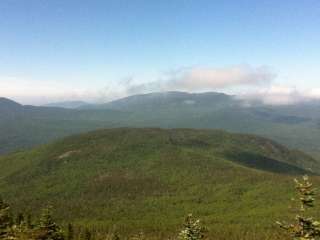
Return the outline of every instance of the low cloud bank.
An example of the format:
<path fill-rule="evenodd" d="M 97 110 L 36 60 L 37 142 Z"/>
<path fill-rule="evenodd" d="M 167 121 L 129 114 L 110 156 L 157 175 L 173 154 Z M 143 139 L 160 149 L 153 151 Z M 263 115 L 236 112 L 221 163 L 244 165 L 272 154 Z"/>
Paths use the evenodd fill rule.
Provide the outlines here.
<path fill-rule="evenodd" d="M 320 89 L 303 90 L 299 90 L 293 87 L 281 86 L 277 85 L 273 85 L 268 88 L 264 89 L 258 89 L 254 92 L 251 92 L 240 94 L 236 97 L 250 101 L 259 101 L 264 104 L 271 105 L 289 105 L 302 103 L 309 102 L 315 100 L 320 100 Z"/>
<path fill-rule="evenodd" d="M 40 82 L 9 78 L 0 77 L 0 96 L 12 98 L 23 103 L 40 105 L 52 102 L 75 100 L 80 100 L 92 102 L 107 102 L 116 99 L 136 94 L 166 91 L 176 91 L 199 92 L 210 91 L 225 92 L 235 94 L 240 98 L 250 101 L 259 101 L 265 104 L 280 105 L 294 104 L 320 98 L 320 89 L 315 89 L 303 90 L 292 87 L 284 86 L 280 86 L 276 84 L 276 74 L 269 68 L 264 66 L 254 67 L 247 65 L 237 65 L 223 68 L 205 67 L 193 67 L 176 69 L 161 75 L 156 80 L 143 83 L 135 81 L 133 78 L 128 78 L 117 81 L 108 81 L 107 87 L 98 89 L 99 86 L 94 86 L 90 89 L 79 86 L 75 86 L 71 83 L 60 84 L 44 81 Z"/>
<path fill-rule="evenodd" d="M 63 101 L 88 100 L 92 100 L 96 99 L 97 93 L 95 90 L 90 90 L 83 88 L 77 87 L 73 85 L 60 84 L 53 82 L 38 81 L 13 77 L 6 77 L 0 76 L 0 97 L 6 97 L 14 100 L 22 104 L 41 105 L 53 102 Z"/>
<path fill-rule="evenodd" d="M 168 72 L 155 81 L 142 84 L 132 84 L 127 87 L 127 93 L 134 94 L 143 92 L 164 91 L 182 91 L 197 92 L 206 91 L 221 90 L 232 87 L 249 86 L 264 86 L 270 84 L 276 76 L 268 67 L 259 67 L 255 68 L 247 65 L 237 65 L 239 66 L 234 66 L 222 68 L 196 67 L 190 68 L 184 68 Z"/>
<path fill-rule="evenodd" d="M 280 86 L 275 83 L 276 75 L 270 68 L 265 66 L 255 67 L 244 65 L 239 65 L 223 68 L 206 68 L 202 67 L 184 68 L 172 71 L 163 76 L 156 81 L 143 84 L 134 84 L 130 82 L 125 89 L 124 93 L 127 95 L 159 91 L 182 91 L 195 92 L 212 91 L 227 92 L 238 95 L 239 98 L 248 100 L 249 101 L 258 101 L 270 105 L 288 105 L 320 99 L 320 88 L 318 89 L 301 90 L 294 87 L 284 86 Z"/>
<path fill-rule="evenodd" d="M 168 85 L 173 88 L 189 90 L 190 91 L 195 90 L 197 91 L 215 89 L 221 89 L 229 87 L 247 86 L 258 85 L 263 85 L 271 83 L 275 76 L 269 68 L 263 67 L 254 68 L 249 66 L 232 66 L 234 67 L 222 68 L 202 68 L 198 67 L 185 70 L 178 72 L 170 81 Z"/>

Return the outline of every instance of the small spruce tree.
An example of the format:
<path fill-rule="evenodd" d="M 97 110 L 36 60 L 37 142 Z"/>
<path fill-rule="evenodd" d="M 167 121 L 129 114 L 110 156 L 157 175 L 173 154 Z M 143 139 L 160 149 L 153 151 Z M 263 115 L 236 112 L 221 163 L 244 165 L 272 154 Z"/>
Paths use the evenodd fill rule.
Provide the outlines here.
<path fill-rule="evenodd" d="M 19 213 L 16 218 L 15 224 L 18 225 L 24 224 L 24 215 L 21 213 Z"/>
<path fill-rule="evenodd" d="M 54 221 L 51 214 L 51 208 L 46 208 L 45 210 L 44 208 L 42 215 L 40 219 L 40 223 L 38 227 L 38 233 L 36 237 L 36 240 L 64 240 L 64 237 L 62 232 L 60 228 Z"/>
<path fill-rule="evenodd" d="M 32 220 L 32 215 L 29 213 L 28 212 L 26 219 L 26 224 L 29 229 L 33 229 L 34 227 Z"/>
<path fill-rule="evenodd" d="M 70 223 L 69 222 L 68 227 L 67 240 L 73 240 L 74 238 L 74 229 L 72 224 Z"/>
<path fill-rule="evenodd" d="M 11 231 L 12 224 L 12 220 L 10 212 L 10 208 L 8 204 L 3 201 L 1 197 L 0 198 L 0 239 L 7 239 Z"/>
<path fill-rule="evenodd" d="M 120 240 L 120 236 L 116 233 L 115 232 L 112 236 L 112 240 Z"/>
<path fill-rule="evenodd" d="M 296 188 L 299 198 L 300 204 L 299 211 L 300 213 L 295 217 L 295 222 L 290 224 L 279 222 L 277 222 L 281 228 L 286 230 L 292 237 L 293 239 L 300 240 L 313 240 L 320 239 L 320 222 L 315 220 L 312 216 L 308 216 L 309 212 L 314 206 L 314 202 L 315 190 L 312 183 L 309 180 L 308 176 L 303 176 L 301 181 L 295 179 Z"/>
<path fill-rule="evenodd" d="M 18 225 L 18 224 L 13 225 L 11 229 L 11 233 L 9 238 L 6 239 L 10 240 L 32 240 L 34 239 L 33 235 L 33 231 L 29 228 L 28 228 L 27 224 L 23 221 Z"/>
<path fill-rule="evenodd" d="M 179 234 L 179 240 L 197 240 L 204 239 L 205 235 L 204 237 L 205 228 L 201 226 L 200 221 L 199 219 L 195 219 L 192 215 L 193 214 L 189 214 L 186 218 L 185 220 L 184 227 Z"/>
<path fill-rule="evenodd" d="M 89 229 L 86 228 L 84 234 L 83 239 L 86 240 L 91 240 L 92 236 L 92 235 Z"/>

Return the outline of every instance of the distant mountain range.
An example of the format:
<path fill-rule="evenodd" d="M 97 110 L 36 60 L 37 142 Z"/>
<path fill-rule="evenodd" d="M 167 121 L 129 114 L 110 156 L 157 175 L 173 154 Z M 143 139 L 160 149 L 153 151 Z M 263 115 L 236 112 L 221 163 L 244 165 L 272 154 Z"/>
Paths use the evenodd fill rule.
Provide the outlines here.
<path fill-rule="evenodd" d="M 274 231 L 272 224 L 275 220 L 285 218 L 292 214 L 287 208 L 288 200 L 293 196 L 292 177 L 303 174 L 313 175 L 313 181 L 317 186 L 320 182 L 320 148 L 320 105 L 316 102 L 285 106 L 267 106 L 260 103 L 247 102 L 228 95 L 217 93 L 194 94 L 177 92 L 168 92 L 132 96 L 104 104 L 85 104 L 72 108 L 60 107 L 73 105 L 66 103 L 40 107 L 24 106 L 5 98 L 0 98 L 0 154 L 0 195 L 5 196 L 17 211 L 35 213 L 49 204 L 56 208 L 55 216 L 65 224 L 71 221 L 78 226 L 102 226 L 107 230 L 116 226 L 128 235 L 137 231 L 151 232 L 155 231 L 170 235 L 178 227 L 186 214 L 192 212 L 206 221 L 208 227 L 215 233 L 222 229 L 228 232 L 255 231 L 259 229 Z M 24 150 L 41 144 L 46 144 L 29 150 Z M 240 133 L 231 133 L 224 130 Z"/>
<path fill-rule="evenodd" d="M 43 106 L 46 107 L 57 107 L 70 109 L 74 109 L 78 108 L 82 106 L 89 105 L 89 103 L 82 101 L 66 101 L 64 102 L 60 102 L 50 103 Z"/>
<path fill-rule="evenodd" d="M 193 94 L 182 92 L 166 92 L 164 93 L 154 93 L 132 96 L 103 104 L 87 104 L 83 102 L 59 103 L 43 107 L 23 106 L 4 98 L 0 99 L 0 152 L 5 153 L 49 142 L 55 139 L 77 133 L 100 128 L 121 127 L 145 127 L 223 129 L 234 132 L 255 134 L 270 138 L 292 148 L 303 150 L 320 159 L 320 102 L 308 102 L 294 105 L 278 106 L 270 106 L 257 102 L 253 103 L 228 95 L 214 92 Z"/>

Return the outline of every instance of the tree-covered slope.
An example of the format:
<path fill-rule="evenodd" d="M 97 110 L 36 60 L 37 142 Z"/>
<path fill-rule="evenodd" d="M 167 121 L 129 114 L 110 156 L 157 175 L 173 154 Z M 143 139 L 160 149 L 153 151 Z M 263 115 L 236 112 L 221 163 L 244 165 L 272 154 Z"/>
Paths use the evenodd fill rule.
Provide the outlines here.
<path fill-rule="evenodd" d="M 10 152 L 29 148 L 41 144 L 47 143 L 56 139 L 78 133 L 100 128 L 117 126 L 117 119 L 123 118 L 124 113 L 114 110 L 97 110 L 93 111 L 89 110 L 77 110 L 49 107 L 24 106 L 5 98 L 0 98 L 0 155 Z"/>
<path fill-rule="evenodd" d="M 246 102 L 229 95 L 218 93 L 203 93 L 195 94 L 179 92 L 168 92 L 166 93 L 155 93 L 132 96 L 101 105 L 88 105 L 78 109 L 70 109 L 43 107 L 22 106 L 17 104 L 9 108 L 9 113 L 2 110 L 0 101 L 0 154 L 49 142 L 56 139 L 70 135 L 100 128 L 121 127 L 150 127 L 173 128 L 222 129 L 234 132 L 254 134 L 266 137 L 274 140 L 289 147 L 305 151 L 320 159 L 320 103 L 312 102 L 287 106 L 269 106 L 259 103 Z"/>
<path fill-rule="evenodd" d="M 124 125 L 144 127 L 148 126 L 174 128 L 198 128 L 222 129 L 235 132 L 254 134 L 270 138 L 283 144 L 291 148 L 295 148 L 306 151 L 314 156 L 320 156 L 320 105 L 319 101 L 314 101 L 303 103 L 290 105 L 276 106 L 267 105 L 257 102 L 250 102 L 233 96 L 215 92 L 201 93 L 196 94 L 180 92 L 167 92 L 163 93 L 153 93 L 133 96 L 95 107 L 131 112 L 130 121 L 123 122 Z"/>
<path fill-rule="evenodd" d="M 270 227 L 276 218 L 287 214 L 287 203 L 290 198 L 291 181 L 294 174 L 310 173 L 309 168 L 318 169 L 313 159 L 303 153 L 292 151 L 272 141 L 255 136 L 233 134 L 222 131 L 179 129 L 166 130 L 160 129 L 141 129 L 121 128 L 117 129 L 102 130 L 66 138 L 46 146 L 39 147 L 33 150 L 0 157 L 0 194 L 4 196 L 18 209 L 25 211 L 35 211 L 48 204 L 54 205 L 58 216 L 64 222 L 72 220 L 77 224 L 92 225 L 96 227 L 110 227 L 114 225 L 126 232 L 141 230 L 148 232 L 152 231 L 167 232 L 175 231 L 185 215 L 190 212 L 202 217 L 209 228 L 218 230 L 219 226 L 248 229 L 254 229 L 259 226 L 263 229 Z"/>

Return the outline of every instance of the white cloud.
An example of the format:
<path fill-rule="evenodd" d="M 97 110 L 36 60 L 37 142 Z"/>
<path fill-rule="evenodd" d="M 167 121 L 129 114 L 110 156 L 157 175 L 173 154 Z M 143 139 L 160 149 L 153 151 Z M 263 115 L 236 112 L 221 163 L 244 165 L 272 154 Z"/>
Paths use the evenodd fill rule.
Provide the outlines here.
<path fill-rule="evenodd" d="M 0 77 L 0 96 L 4 97 L 11 98 L 19 102 L 26 104 L 33 104 L 38 105 L 45 104 L 51 102 L 69 100 L 76 100 L 96 98 L 97 93 L 94 91 L 65 84 L 60 84 L 53 82 L 44 82 L 17 78 L 15 77 Z"/>
<path fill-rule="evenodd" d="M 246 65 L 237 65 L 239 66 L 234 66 L 222 68 L 208 67 L 200 67 L 184 68 L 172 71 L 166 74 L 155 81 L 142 84 L 131 84 L 127 86 L 127 92 L 130 94 L 134 94 L 143 92 L 164 91 L 184 91 L 195 92 L 219 90 L 232 87 L 249 86 L 261 86 L 270 84 L 275 77 L 275 75 L 268 67 L 253 67 Z"/>
<path fill-rule="evenodd" d="M 223 68 L 207 68 L 197 67 L 184 70 L 180 71 L 173 78 L 169 80 L 168 85 L 174 88 L 192 91 L 197 91 L 217 89 L 223 89 L 229 87 L 260 85 L 268 84 L 274 79 L 275 75 L 271 70 L 266 67 L 259 67 L 255 68 L 250 66 L 242 65 L 238 65 L 240 66 L 235 66 Z"/>
<path fill-rule="evenodd" d="M 288 105 L 300 103 L 318 99 L 320 99 L 320 89 L 316 89 L 300 90 L 294 87 L 283 86 L 277 85 L 273 85 L 268 88 L 264 89 L 256 89 L 255 92 L 250 92 L 244 93 L 239 95 L 240 98 L 249 100 L 258 100 L 265 104 L 272 105 Z"/>
<path fill-rule="evenodd" d="M 162 75 L 157 80 L 144 83 L 140 83 L 129 77 L 118 81 L 107 81 L 106 87 L 97 86 L 93 86 L 89 89 L 80 85 L 73 84 L 75 81 L 62 83 L 49 81 L 38 81 L 22 79 L 11 77 L 0 77 L 0 96 L 7 97 L 26 104 L 42 104 L 59 101 L 77 100 L 81 100 L 93 102 L 106 102 L 115 99 L 131 95 L 151 92 L 170 91 L 186 91 L 190 92 L 219 91 L 240 95 L 241 98 L 250 100 L 258 100 L 266 104 L 292 104 L 313 99 L 320 99 L 320 89 L 309 89 L 303 90 L 292 87 L 278 85 L 275 80 L 276 74 L 267 67 L 254 67 L 246 65 L 239 65 L 224 68 L 206 67 L 194 67 L 178 69 Z M 85 83 L 89 86 L 88 82 Z"/>

